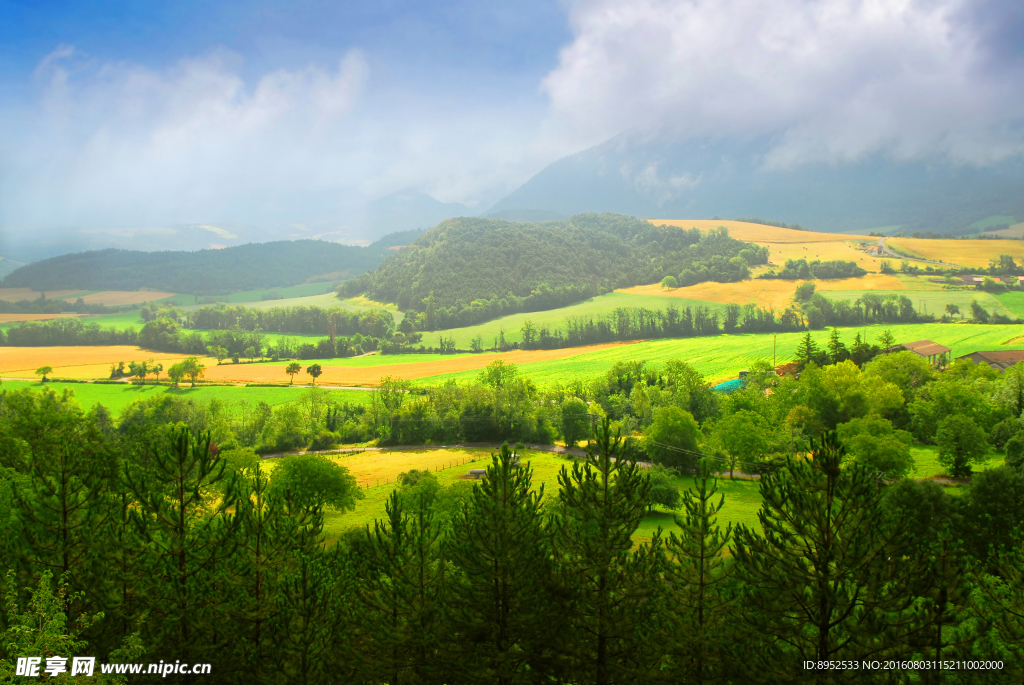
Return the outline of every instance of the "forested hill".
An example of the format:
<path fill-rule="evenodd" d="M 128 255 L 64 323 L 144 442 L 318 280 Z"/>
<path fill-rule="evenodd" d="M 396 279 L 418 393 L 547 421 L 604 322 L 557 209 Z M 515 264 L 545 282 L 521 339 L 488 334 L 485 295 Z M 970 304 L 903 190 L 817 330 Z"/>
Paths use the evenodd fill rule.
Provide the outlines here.
<path fill-rule="evenodd" d="M 32 263 L 15 270 L 0 282 L 1 287 L 20 287 L 44 290 L 80 289 L 89 290 L 132 290 L 144 288 L 174 292 L 204 294 L 220 294 L 266 287 L 281 287 L 319 280 L 340 280 L 376 267 L 387 254 L 386 246 L 377 243 L 368 247 L 349 246 L 317 240 L 300 240 L 241 245 L 217 250 L 144 252 L 111 249 L 70 254 Z"/>
<path fill-rule="evenodd" d="M 641 219 L 615 214 L 579 214 L 561 222 L 517 223 L 481 218 L 458 218 L 446 220 L 382 263 L 377 270 L 343 284 L 341 291 L 345 296 L 366 293 L 371 299 L 396 303 L 401 309 L 425 313 L 425 330 L 474 323 L 515 311 L 532 311 L 559 307 L 616 288 L 657 282 L 670 275 L 694 282 L 710 280 L 724 282 L 740 280 L 749 276 L 749 265 L 766 262 L 767 250 L 729 237 L 724 228 L 703 234 L 696 229 L 687 230 L 653 225 Z"/>

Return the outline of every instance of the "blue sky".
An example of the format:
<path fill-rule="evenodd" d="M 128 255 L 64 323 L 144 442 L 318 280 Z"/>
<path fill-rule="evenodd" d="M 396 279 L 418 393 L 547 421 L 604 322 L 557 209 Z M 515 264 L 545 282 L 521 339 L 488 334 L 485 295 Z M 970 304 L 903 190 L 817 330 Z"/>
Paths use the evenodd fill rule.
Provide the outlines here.
<path fill-rule="evenodd" d="M 761 163 L 770 168 L 816 163 L 840 164 L 879 154 L 957 164 L 987 164 L 1024 151 L 1024 4 L 1016 0 L 619 0 L 395 2 L 16 2 L 0 1 L 0 230 L 9 237 L 59 230 L 98 230 L 230 222 L 280 229 L 297 226 L 359 239 L 368 203 L 400 191 L 416 191 L 481 212 L 553 161 L 630 130 L 666 140 L 766 136 L 777 143 Z"/>

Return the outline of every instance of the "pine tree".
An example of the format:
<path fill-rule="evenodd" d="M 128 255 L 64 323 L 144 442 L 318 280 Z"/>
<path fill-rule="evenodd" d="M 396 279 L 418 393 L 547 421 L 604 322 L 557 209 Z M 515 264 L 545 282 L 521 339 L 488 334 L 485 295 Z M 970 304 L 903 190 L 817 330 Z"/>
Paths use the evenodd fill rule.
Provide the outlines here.
<path fill-rule="evenodd" d="M 555 545 L 563 587 L 569 596 L 565 612 L 569 617 L 570 669 L 576 682 L 603 685 L 622 682 L 639 682 L 650 678 L 660 656 L 653 632 L 662 549 L 659 530 L 651 541 L 633 549 L 633 536 L 646 512 L 650 496 L 650 481 L 617 433 L 613 435 L 607 416 L 597 431 L 595 443 L 590 445 L 583 463 L 574 463 L 571 473 L 564 465 L 559 476 L 559 505 L 555 519 Z"/>
<path fill-rule="evenodd" d="M 186 426 L 172 429 L 167 445 L 155 452 L 149 478 L 136 477 L 131 467 L 125 469 L 126 485 L 137 500 L 137 511 L 133 512 L 138 530 L 147 543 L 147 561 L 149 565 L 149 585 L 146 598 L 151 614 L 146 626 L 147 644 L 159 644 L 184 661 L 201 661 L 206 655 L 218 653 L 230 637 L 224 630 L 226 623 L 223 602 L 227 584 L 222 579 L 225 563 L 218 569 L 218 562 L 230 557 L 237 518 L 226 513 L 237 501 L 233 484 L 223 489 L 225 462 L 210 451 L 210 433 L 194 437 Z"/>
<path fill-rule="evenodd" d="M 446 600 L 444 592 L 444 563 L 441 544 L 441 527 L 436 524 L 424 498 L 417 498 L 416 509 L 411 517 L 405 511 L 398 490 L 392 492 L 385 508 L 386 519 L 375 521 L 373 533 L 366 529 L 368 560 L 373 570 L 361 585 L 360 597 L 369 618 L 368 633 L 361 650 L 380 681 L 398 685 L 443 682 L 438 672 L 442 661 L 439 649 L 443 633 L 441 612 Z"/>
<path fill-rule="evenodd" d="M 846 347 L 842 341 L 839 334 L 838 328 L 833 327 L 827 346 L 829 363 L 836 364 L 849 358 L 849 353 Z"/>
<path fill-rule="evenodd" d="M 277 600 L 275 615 L 270 624 L 273 635 L 274 648 L 270 651 L 273 656 L 276 682 L 310 685 L 345 682 L 341 673 L 334 669 L 332 655 L 339 650 L 335 595 L 347 596 L 326 562 L 323 551 L 297 554 L 293 570 L 285 576 Z"/>
<path fill-rule="evenodd" d="M 482 481 L 474 488 L 470 501 L 455 517 L 447 539 L 449 555 L 458 571 L 450 594 L 454 610 L 451 620 L 456 631 L 459 648 L 449 659 L 450 664 L 459 664 L 463 672 L 460 679 L 472 683 L 496 683 L 500 685 L 535 681 L 550 670 L 548 656 L 550 636 L 558 627 L 549 592 L 551 573 L 549 534 L 544 529 L 541 507 L 543 487 L 537 492 L 532 491 L 532 470 L 528 465 L 519 467 L 519 457 L 505 444 L 493 458 Z"/>
<path fill-rule="evenodd" d="M 85 416 L 67 392 L 60 396 L 48 389 L 40 393 L 24 392 L 8 393 L 4 398 L 0 420 L 5 434 L 0 436 L 0 465 L 12 469 L 21 476 L 14 480 L 13 497 L 16 517 L 20 524 L 19 534 L 11 538 L 12 547 L 3 553 L 8 566 L 20 565 L 33 584 L 47 571 L 53 579 L 65 579 L 76 604 L 69 609 L 75 614 L 103 609 L 102 585 L 104 556 L 111 550 L 100 543 L 107 516 L 104 498 L 116 471 L 114 452 L 106 438 L 89 417 Z"/>
<path fill-rule="evenodd" d="M 276 600 L 285 577 L 293 570 L 296 555 L 315 553 L 323 526 L 321 507 L 303 508 L 289 513 L 284 500 L 269 494 L 269 479 L 258 462 L 247 477 L 237 508 L 238 531 L 236 553 L 232 556 L 233 574 L 231 612 L 236 627 L 232 641 L 235 649 L 237 682 L 252 683 L 274 682 L 271 654 L 277 649 L 268 623 L 278 614 Z"/>
<path fill-rule="evenodd" d="M 816 359 L 820 353 L 817 345 L 814 341 L 810 332 L 807 332 L 797 348 L 796 355 L 799 369 L 801 370 L 808 364 Z"/>
<path fill-rule="evenodd" d="M 684 518 L 676 517 L 675 521 L 681 532 L 678 536 L 672 531 L 666 544 L 668 559 L 665 575 L 666 584 L 671 588 L 668 597 L 669 617 L 665 639 L 670 646 L 673 679 L 677 682 L 702 683 L 723 682 L 728 674 L 728 667 L 735 660 L 734 640 L 730 639 L 730 599 L 726 596 L 725 587 L 733 569 L 724 555 L 732 536 L 732 525 L 727 526 L 724 531 L 717 523 L 717 515 L 724 505 L 724 494 L 714 501 L 718 490 L 717 479 L 712 477 L 710 463 L 706 460 L 701 462 L 699 475 L 694 477 L 694 486 L 683 493 Z"/>
<path fill-rule="evenodd" d="M 843 466 L 844 450 L 832 432 L 813 444 L 811 461 L 793 461 L 776 473 L 763 476 L 759 485 L 763 501 L 759 517 L 763 533 L 743 525 L 737 529 L 734 550 L 738 574 L 745 584 L 746 617 L 754 631 L 763 636 L 764 643 L 751 650 L 750 666 L 768 677 L 797 680 L 806 678 L 800 662 L 874 658 L 897 650 L 913 628 L 906 616 L 915 599 L 900 564 L 889 564 L 889 554 L 897 545 L 898 528 L 884 520 L 874 476 L 854 462 Z M 826 671 L 812 675 L 816 683 L 832 682 L 834 676 Z"/>

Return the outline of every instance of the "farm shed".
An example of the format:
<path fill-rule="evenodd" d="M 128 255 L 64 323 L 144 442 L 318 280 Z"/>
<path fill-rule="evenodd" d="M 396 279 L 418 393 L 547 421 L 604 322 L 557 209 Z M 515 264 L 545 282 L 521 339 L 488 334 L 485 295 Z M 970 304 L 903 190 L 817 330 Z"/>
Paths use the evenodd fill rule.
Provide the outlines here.
<path fill-rule="evenodd" d="M 995 369 L 1001 373 L 1011 366 L 1019 362 L 1024 361 L 1024 351 L 1018 350 L 1004 350 L 1000 351 L 977 351 L 958 358 L 959 359 L 970 359 L 978 364 L 984 363 Z"/>
<path fill-rule="evenodd" d="M 951 349 L 929 340 L 920 340 L 895 346 L 886 350 L 887 352 L 892 351 L 897 351 L 904 349 L 911 351 L 927 359 L 931 365 L 935 365 L 944 358 L 947 359 Z"/>

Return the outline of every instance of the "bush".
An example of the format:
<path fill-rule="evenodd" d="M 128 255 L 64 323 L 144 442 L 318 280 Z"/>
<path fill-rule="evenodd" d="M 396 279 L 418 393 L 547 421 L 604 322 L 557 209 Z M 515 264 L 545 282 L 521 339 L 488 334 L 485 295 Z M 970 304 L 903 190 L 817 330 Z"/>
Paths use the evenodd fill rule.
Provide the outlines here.
<path fill-rule="evenodd" d="M 574 447 L 577 441 L 588 436 L 590 431 L 590 418 L 587 405 L 577 397 L 573 397 L 564 401 L 561 407 L 562 433 L 564 439 L 568 447 Z"/>
<path fill-rule="evenodd" d="M 338 446 L 340 439 L 338 435 L 327 430 L 323 430 L 318 433 L 313 440 L 309 448 L 310 450 L 317 451 L 334 449 Z"/>
<path fill-rule="evenodd" d="M 995 425 L 991 430 L 989 436 L 989 441 L 996 449 L 1001 450 L 1005 448 L 1007 442 L 1021 431 L 1021 420 L 1013 417 L 1004 419 Z"/>
<path fill-rule="evenodd" d="M 799 301 L 810 301 L 815 292 L 816 286 L 813 282 L 805 282 L 797 287 L 795 293 L 795 299 Z"/>
<path fill-rule="evenodd" d="M 656 465 L 648 470 L 651 486 L 649 511 L 655 504 L 671 510 L 679 508 L 681 499 L 680 492 L 673 478 L 673 473 L 662 466 Z"/>
<path fill-rule="evenodd" d="M 1024 469 L 1024 433 L 1018 432 L 1005 443 L 1005 462 L 1011 467 L 1018 470 Z"/>

